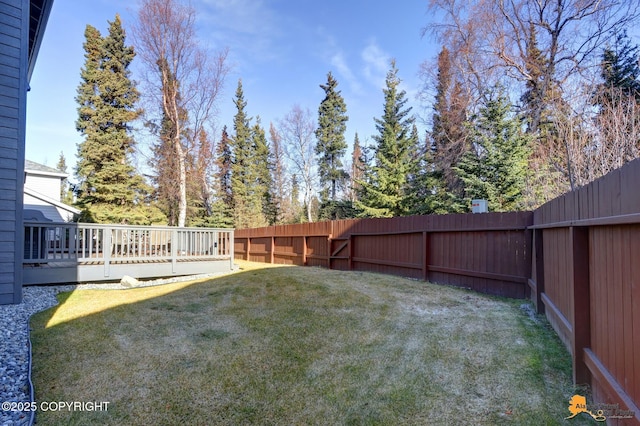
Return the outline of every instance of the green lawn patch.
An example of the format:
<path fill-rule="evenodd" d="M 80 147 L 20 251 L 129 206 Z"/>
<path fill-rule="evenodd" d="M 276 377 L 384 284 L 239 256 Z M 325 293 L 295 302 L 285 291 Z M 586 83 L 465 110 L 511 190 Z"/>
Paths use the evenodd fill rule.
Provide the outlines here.
<path fill-rule="evenodd" d="M 37 412 L 38 425 L 69 425 L 291 424 L 560 424 L 569 413 L 566 406 L 573 392 L 570 357 L 543 317 L 530 317 L 521 308 L 523 301 L 494 298 L 464 290 L 383 275 L 293 267 L 277 267 L 242 262 L 242 271 L 204 281 L 125 290 L 84 290 L 59 295 L 61 304 L 32 317 L 33 367 L 36 401 L 109 401 L 107 412 L 75 411 Z"/>

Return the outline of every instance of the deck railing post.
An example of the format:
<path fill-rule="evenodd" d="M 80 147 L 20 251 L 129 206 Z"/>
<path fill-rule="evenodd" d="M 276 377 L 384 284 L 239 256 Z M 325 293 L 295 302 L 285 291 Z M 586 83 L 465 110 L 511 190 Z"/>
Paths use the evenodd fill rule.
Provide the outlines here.
<path fill-rule="evenodd" d="M 179 229 L 175 228 L 171 230 L 171 255 L 172 269 L 172 273 L 175 273 L 177 264 L 178 239 L 178 230 Z"/>
<path fill-rule="evenodd" d="M 104 276 L 109 278 L 110 274 L 110 263 L 112 247 L 112 230 L 109 226 L 103 229 L 102 242 L 102 255 L 104 259 Z"/>
<path fill-rule="evenodd" d="M 234 247 L 235 243 L 234 230 L 231 230 L 227 233 L 226 234 L 228 239 L 228 243 L 230 258 L 230 270 L 233 271 L 234 263 Z"/>

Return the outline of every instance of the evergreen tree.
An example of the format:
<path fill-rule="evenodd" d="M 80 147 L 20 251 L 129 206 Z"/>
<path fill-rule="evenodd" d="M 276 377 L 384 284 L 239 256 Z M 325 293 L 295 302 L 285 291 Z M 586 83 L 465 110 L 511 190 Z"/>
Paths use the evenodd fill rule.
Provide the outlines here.
<path fill-rule="evenodd" d="M 341 160 L 347 148 L 346 140 L 344 135 L 348 118 L 346 114 L 346 105 L 340 91 L 336 90 L 338 83 L 329 71 L 326 84 L 319 86 L 325 91 L 325 97 L 320 104 L 318 112 L 318 127 L 315 132 L 317 143 L 315 151 L 319 158 L 318 165 L 318 171 L 321 187 L 321 202 L 336 201 L 337 189 L 342 186 L 348 177 Z"/>
<path fill-rule="evenodd" d="M 424 175 L 423 164 L 424 153 L 420 148 L 420 139 L 418 133 L 417 127 L 414 123 L 411 128 L 411 132 L 409 138 L 412 142 L 409 146 L 408 159 L 409 157 L 409 165 L 406 176 L 407 182 L 407 194 L 403 202 L 404 204 L 403 210 L 408 214 L 413 214 L 421 209 L 425 198 L 420 196 L 426 191 L 421 187 L 424 183 L 423 178 Z"/>
<path fill-rule="evenodd" d="M 527 174 L 530 151 L 530 137 L 523 132 L 520 119 L 511 113 L 511 106 L 506 96 L 500 92 L 494 100 L 492 96 L 480 110 L 471 130 L 471 135 L 475 149 L 467 153 L 455 169 L 464 183 L 466 199 L 469 206 L 471 199 L 487 199 L 489 211 L 510 211 L 521 210 L 524 206 L 524 191 Z"/>
<path fill-rule="evenodd" d="M 591 157 L 589 164 L 597 163 L 600 171 L 597 175 L 618 167 L 640 156 L 640 57 L 638 45 L 632 45 L 627 33 L 623 32 L 616 37 L 615 44 L 604 49 L 600 64 L 602 82 L 596 86 L 593 102 L 598 108 L 594 122 L 597 127 L 597 140 L 593 144 L 593 148 L 588 151 Z M 579 173 L 580 167 L 572 169 Z"/>
<path fill-rule="evenodd" d="M 605 48 L 600 63 L 602 83 L 598 86 L 595 101 L 596 104 L 602 107 L 606 107 L 613 106 L 621 98 L 620 94 L 626 97 L 630 96 L 635 98 L 636 102 L 640 102 L 640 58 L 638 45 L 632 45 L 629 37 L 626 32 L 617 35 L 614 46 Z"/>
<path fill-rule="evenodd" d="M 438 71 L 431 137 L 432 142 L 429 151 L 425 153 L 431 166 L 428 175 L 423 176 L 423 180 L 427 180 L 434 185 L 432 190 L 435 200 L 426 204 L 434 204 L 434 210 L 456 212 L 460 210 L 457 200 L 463 196 L 463 185 L 453 169 L 469 149 L 466 127 L 468 98 L 464 96 L 461 84 L 454 79 L 449 49 L 443 47 L 438 57 Z M 432 208 L 426 208 L 427 212 Z M 428 160 L 424 157 L 423 162 Z"/>
<path fill-rule="evenodd" d="M 545 71 L 548 67 L 548 61 L 539 47 L 537 39 L 537 33 L 534 24 L 530 22 L 526 47 L 525 67 L 528 77 L 525 84 L 525 91 L 521 97 L 522 107 L 522 111 L 527 120 L 527 132 L 535 134 L 542 130 L 542 138 L 545 138 L 550 123 L 548 117 L 551 100 L 551 92 L 553 88 L 551 82 L 546 80 L 547 75 Z"/>
<path fill-rule="evenodd" d="M 213 207 L 215 196 L 212 181 L 214 159 L 213 158 L 213 147 L 208 135 L 204 128 L 201 128 L 197 135 L 197 146 L 192 147 L 190 155 L 187 156 L 188 174 L 188 196 L 190 200 L 188 212 L 188 220 L 189 226 L 205 227 L 216 227 L 218 218 L 213 217 Z"/>
<path fill-rule="evenodd" d="M 231 174 L 232 156 L 229 137 L 227 127 L 223 126 L 221 138 L 216 147 L 215 154 L 215 169 L 213 183 L 213 189 L 214 195 L 212 205 L 211 221 L 218 227 L 233 227 L 233 213 L 231 179 Z"/>
<path fill-rule="evenodd" d="M 363 154 L 362 149 L 357 131 L 354 137 L 354 142 L 351 157 L 350 189 L 350 195 L 349 199 L 354 203 L 357 199 L 357 195 L 359 191 L 359 186 L 358 182 L 362 180 L 363 172 L 362 156 Z"/>
<path fill-rule="evenodd" d="M 163 221 L 162 215 L 155 209 L 146 205 L 150 189 L 131 164 L 130 157 L 135 148 L 135 142 L 130 133 L 130 123 L 141 114 L 136 105 L 139 95 L 130 76 L 129 66 L 135 55 L 133 48 L 125 45 L 125 33 L 122 27 L 120 18 L 117 14 L 115 20 L 109 23 L 109 34 L 103 38 L 97 29 L 89 25 L 85 29 L 85 64 L 81 72 L 81 82 L 78 88 L 76 100 L 79 104 L 76 128 L 85 137 L 78 147 L 77 177 L 79 181 L 77 202 L 83 211 L 81 219 L 87 221 L 141 224 Z"/>
<path fill-rule="evenodd" d="M 261 194 L 262 214 L 266 220 L 268 225 L 272 225 L 276 223 L 277 214 L 274 196 L 272 173 L 273 166 L 271 154 L 264 129 L 262 128 L 260 118 L 256 117 L 256 123 L 252 129 L 252 133 L 254 157 L 254 165 L 256 176 L 255 190 Z"/>
<path fill-rule="evenodd" d="M 455 211 L 461 211 L 459 198 L 452 193 L 447 191 L 446 187 L 443 183 L 442 174 L 435 170 L 432 147 L 429 136 L 427 136 L 423 145 L 418 154 L 418 172 L 412 182 L 412 194 L 414 201 L 410 213 L 419 215 L 432 214 L 446 214 Z"/>
<path fill-rule="evenodd" d="M 224 126 L 220 140 L 216 148 L 216 166 L 215 179 L 217 186 L 217 192 L 219 196 L 230 209 L 232 208 L 232 186 L 231 184 L 232 162 L 231 141 L 228 134 L 227 127 Z"/>
<path fill-rule="evenodd" d="M 408 176 L 415 172 L 416 166 L 415 154 L 417 142 L 412 131 L 414 119 L 410 114 L 411 108 L 404 108 L 407 101 L 405 91 L 399 89 L 400 80 L 397 75 L 396 61 L 391 61 L 391 68 L 386 77 L 386 87 L 383 91 L 385 101 L 382 119 L 375 119 L 378 135 L 373 137 L 376 142 L 375 151 L 375 163 L 369 168 L 369 172 L 363 181 L 358 182 L 361 188 L 360 198 L 356 203 L 356 207 L 362 210 L 362 215 L 372 217 L 384 217 L 401 216 L 408 213 L 409 198 L 411 197 Z"/>
<path fill-rule="evenodd" d="M 263 213 L 263 203 L 264 191 L 257 185 L 259 177 L 255 165 L 255 143 L 249 118 L 246 114 L 245 109 L 247 104 L 245 100 L 241 81 L 239 79 L 234 102 L 238 111 L 234 117 L 234 129 L 235 133 L 232 143 L 232 149 L 233 157 L 231 178 L 234 213 L 234 226 L 238 229 L 266 226 L 267 222 Z"/>
<path fill-rule="evenodd" d="M 68 205 L 72 205 L 74 201 L 73 190 L 73 185 L 69 182 L 68 178 L 61 179 L 60 196 L 60 201 Z M 61 172 L 67 174 L 68 170 L 65 156 L 61 150 L 58 162 L 56 166 L 56 169 Z"/>
<path fill-rule="evenodd" d="M 173 123 L 164 116 L 158 129 L 153 129 L 158 131 L 158 140 L 151 146 L 152 156 L 149 163 L 154 173 L 149 177 L 154 187 L 154 198 L 158 206 L 166 216 L 170 226 L 174 226 L 178 225 L 180 197 L 180 192 L 177 183 L 179 180 L 179 170 L 178 159 L 175 154 L 173 142 L 175 133 Z"/>

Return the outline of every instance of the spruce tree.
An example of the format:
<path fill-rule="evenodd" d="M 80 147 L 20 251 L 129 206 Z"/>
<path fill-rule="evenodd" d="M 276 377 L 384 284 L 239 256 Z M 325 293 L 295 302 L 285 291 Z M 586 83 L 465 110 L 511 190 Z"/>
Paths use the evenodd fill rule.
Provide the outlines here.
<path fill-rule="evenodd" d="M 369 176 L 359 183 L 361 190 L 361 197 L 356 203 L 356 207 L 362 210 L 362 215 L 370 217 L 388 217 L 407 215 L 411 197 L 408 176 L 415 172 L 416 166 L 415 156 L 417 141 L 412 131 L 414 121 L 414 117 L 410 115 L 411 107 L 405 108 L 407 100 L 405 91 L 399 89 L 400 81 L 397 75 L 398 71 L 394 61 L 391 61 L 391 68 L 386 77 L 386 87 L 383 91 L 385 100 L 383 117 L 375 119 L 376 127 L 379 133 L 372 138 L 376 141 L 374 163 L 369 169 Z"/>
<path fill-rule="evenodd" d="M 449 50 L 444 46 L 438 56 L 438 69 L 431 138 L 431 144 L 422 160 L 428 163 L 422 170 L 429 173 L 422 178 L 434 185 L 432 189 L 434 200 L 425 200 L 426 204 L 422 206 L 421 212 L 441 212 L 445 210 L 449 212 L 456 212 L 461 209 L 457 202 L 463 195 L 463 185 L 453 169 L 468 150 L 469 146 L 465 124 L 467 117 L 467 107 L 468 101 L 462 90 L 462 86 L 454 77 Z"/>
<path fill-rule="evenodd" d="M 604 49 L 601 59 L 600 65 L 602 82 L 598 86 L 594 103 L 604 108 L 613 106 L 617 100 L 621 99 L 621 95 L 635 98 L 636 102 L 640 102 L 640 57 L 638 45 L 632 45 L 629 37 L 626 32 L 617 35 L 614 45 Z"/>
<path fill-rule="evenodd" d="M 205 227 L 213 227 L 217 226 L 217 218 L 213 218 L 213 205 L 215 196 L 212 182 L 213 174 L 213 145 L 210 140 L 209 136 L 205 129 L 201 128 L 197 135 L 197 145 L 191 149 L 191 153 L 187 156 L 188 196 L 190 201 L 188 211 L 188 221 L 189 226 Z"/>
<path fill-rule="evenodd" d="M 520 210 L 524 208 L 524 192 L 528 169 L 528 160 L 530 153 L 530 136 L 524 133 L 520 119 L 512 113 L 508 98 L 500 92 L 496 97 L 490 97 L 480 111 L 472 126 L 471 135 L 475 149 L 466 154 L 455 169 L 465 185 L 466 202 L 470 206 L 470 199 L 487 199 L 489 210 L 499 212 Z"/>
<path fill-rule="evenodd" d="M 229 135 L 225 125 L 222 131 L 221 138 L 216 147 L 215 151 L 213 185 L 213 197 L 211 209 L 211 223 L 218 227 L 222 227 L 226 228 L 233 227 L 233 213 L 231 181 L 231 170 L 232 158 Z"/>
<path fill-rule="evenodd" d="M 320 104 L 318 112 L 318 127 L 315 132 L 317 143 L 315 151 L 318 156 L 318 171 L 321 187 L 321 202 L 336 201 L 338 187 L 342 186 L 348 177 L 341 160 L 347 150 L 347 143 L 344 135 L 348 118 L 346 114 L 346 105 L 340 91 L 336 90 L 338 83 L 329 71 L 326 84 L 320 85 L 326 95 Z"/>
<path fill-rule="evenodd" d="M 74 203 L 73 196 L 73 185 L 69 182 L 68 178 L 61 179 L 60 196 L 60 200 L 64 203 L 70 205 Z M 68 173 L 68 167 L 67 169 L 66 159 L 62 151 L 60 153 L 58 162 L 56 166 L 57 170 L 63 173 Z"/>
<path fill-rule="evenodd" d="M 356 131 L 354 138 L 354 142 L 351 157 L 350 189 L 350 195 L 349 199 L 353 204 L 358 199 L 359 187 L 359 182 L 363 180 L 364 166 L 362 160 L 363 153 L 358 134 Z"/>
<path fill-rule="evenodd" d="M 226 126 L 224 126 L 222 132 L 221 138 L 216 148 L 216 158 L 215 163 L 216 167 L 215 178 L 217 193 L 224 203 L 231 209 L 233 205 L 232 204 L 231 170 L 232 162 L 231 143 Z"/>
<path fill-rule="evenodd" d="M 265 226 L 267 222 L 263 212 L 263 199 L 264 193 L 257 184 L 259 179 L 255 164 L 255 141 L 251 126 L 250 119 L 247 115 L 245 110 L 247 103 L 244 98 L 244 94 L 241 80 L 239 79 L 234 101 L 237 111 L 234 117 L 234 128 L 235 134 L 231 143 L 233 156 L 231 181 L 232 185 L 234 225 L 237 229 Z"/>
<path fill-rule="evenodd" d="M 139 95 L 130 76 L 129 66 L 135 55 L 133 47 L 125 45 L 125 35 L 120 18 L 117 14 L 115 20 L 109 23 L 109 34 L 103 38 L 97 29 L 89 25 L 85 29 L 85 64 L 81 72 L 81 82 L 78 88 L 76 100 L 79 104 L 76 128 L 84 137 L 84 141 L 79 144 L 76 174 L 79 180 L 77 202 L 83 211 L 81 219 L 86 221 L 145 224 L 164 220 L 156 209 L 146 205 L 150 189 L 131 164 L 130 158 L 135 148 L 135 142 L 131 134 L 131 122 L 142 113 L 136 106 Z"/>
<path fill-rule="evenodd" d="M 549 126 L 548 120 L 544 116 L 548 114 L 552 85 L 546 79 L 545 71 L 548 67 L 548 61 L 543 54 L 539 47 L 537 39 L 537 32 L 533 23 L 530 23 L 528 37 L 526 45 L 526 60 L 525 65 L 528 78 L 525 86 L 526 90 L 521 97 L 522 107 L 523 112 L 527 120 L 527 132 L 535 134 L 542 130 L 542 135 L 544 138 Z"/>
<path fill-rule="evenodd" d="M 412 195 L 414 199 L 410 213 L 418 215 L 433 214 L 444 214 L 462 211 L 461 202 L 461 198 L 448 191 L 443 182 L 442 174 L 436 169 L 430 136 L 426 136 L 424 144 L 420 149 L 418 153 L 418 172 L 412 182 Z"/>
<path fill-rule="evenodd" d="M 273 166 L 271 152 L 267 141 L 265 132 L 261 125 L 260 117 L 256 117 L 256 124 L 252 127 L 253 151 L 253 164 L 256 174 L 256 180 L 254 190 L 261 196 L 262 214 L 268 225 L 273 225 L 276 221 L 277 215 L 274 197 L 272 173 Z"/>
<path fill-rule="evenodd" d="M 423 178 L 424 174 L 423 165 L 424 153 L 420 148 L 420 139 L 418 133 L 417 127 L 414 123 L 411 128 L 411 132 L 409 138 L 412 141 L 408 155 L 409 159 L 409 166 L 407 169 L 407 194 L 403 202 L 405 214 L 413 214 L 423 208 L 425 188 L 423 188 L 424 182 Z"/>
<path fill-rule="evenodd" d="M 179 181 L 179 168 L 178 159 L 173 148 L 174 130 L 174 124 L 163 115 L 158 131 L 158 140 L 151 146 L 152 154 L 149 164 L 153 171 L 150 177 L 151 181 L 154 186 L 154 198 L 158 206 L 166 216 L 168 220 L 168 225 L 177 227 L 178 223 L 180 198 L 180 192 L 177 184 Z"/>

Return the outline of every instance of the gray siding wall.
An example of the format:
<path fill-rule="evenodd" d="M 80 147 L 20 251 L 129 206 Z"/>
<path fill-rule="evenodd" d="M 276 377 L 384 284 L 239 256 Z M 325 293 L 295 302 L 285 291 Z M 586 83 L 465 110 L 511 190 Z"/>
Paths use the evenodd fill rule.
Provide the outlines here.
<path fill-rule="evenodd" d="M 22 196 L 24 180 L 24 142 L 25 137 L 28 43 L 29 0 L 0 0 L 0 304 L 20 303 L 22 299 L 22 262 L 23 242 L 22 215 L 23 206 Z"/>

